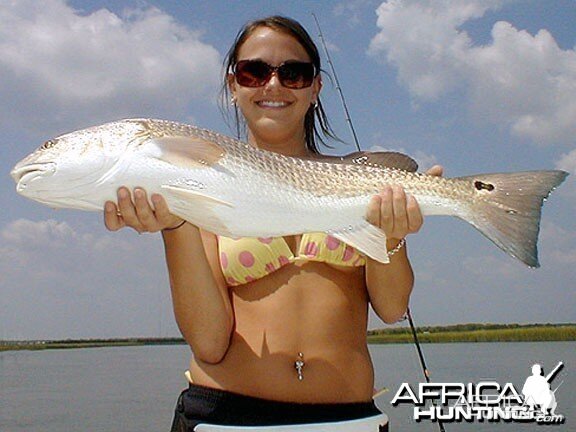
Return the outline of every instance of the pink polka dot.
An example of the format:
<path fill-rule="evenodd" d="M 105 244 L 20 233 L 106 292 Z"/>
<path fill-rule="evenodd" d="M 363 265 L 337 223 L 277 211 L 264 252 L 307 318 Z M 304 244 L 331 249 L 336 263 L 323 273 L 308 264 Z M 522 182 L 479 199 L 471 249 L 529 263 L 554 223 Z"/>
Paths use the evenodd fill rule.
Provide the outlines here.
<path fill-rule="evenodd" d="M 228 285 L 234 286 L 239 285 L 239 282 L 234 278 L 229 276 L 229 277 L 226 278 Z"/>
<path fill-rule="evenodd" d="M 354 250 L 351 246 L 347 245 L 346 245 L 343 256 L 342 260 L 345 262 L 351 260 L 354 255 Z"/>
<path fill-rule="evenodd" d="M 220 255 L 221 268 L 226 269 L 228 266 L 228 258 L 226 254 L 227 253 L 222 252 Z"/>
<path fill-rule="evenodd" d="M 240 263 L 245 267 L 248 268 L 253 266 L 255 262 L 255 259 L 252 253 L 248 251 L 241 251 L 238 258 Z"/>
<path fill-rule="evenodd" d="M 337 239 L 329 235 L 328 235 L 325 240 L 325 243 L 328 249 L 330 250 L 334 250 L 338 248 L 340 244 L 340 241 Z"/>
<path fill-rule="evenodd" d="M 310 242 L 306 244 L 304 250 L 305 255 L 309 257 L 315 257 L 318 253 L 318 245 L 314 242 Z"/>
<path fill-rule="evenodd" d="M 289 259 L 286 256 L 282 255 L 278 257 L 278 261 L 280 265 L 281 266 L 282 266 L 286 265 L 290 263 Z"/>
<path fill-rule="evenodd" d="M 257 239 L 262 243 L 266 244 L 270 244 L 273 240 L 273 238 L 272 237 L 268 237 L 264 238 L 260 237 Z"/>
<path fill-rule="evenodd" d="M 245 279 L 246 283 L 252 282 L 256 280 L 255 278 L 250 276 L 246 276 Z"/>
<path fill-rule="evenodd" d="M 276 266 L 271 262 L 267 263 L 266 262 L 265 269 L 267 273 L 271 273 L 275 271 L 276 270 Z"/>

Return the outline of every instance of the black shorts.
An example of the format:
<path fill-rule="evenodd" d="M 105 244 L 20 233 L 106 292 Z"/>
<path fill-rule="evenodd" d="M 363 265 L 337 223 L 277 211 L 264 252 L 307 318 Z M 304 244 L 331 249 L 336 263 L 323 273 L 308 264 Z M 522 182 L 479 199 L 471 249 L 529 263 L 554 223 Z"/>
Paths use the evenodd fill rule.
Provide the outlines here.
<path fill-rule="evenodd" d="M 242 426 L 272 426 L 344 421 L 364 418 L 382 414 L 373 401 L 356 403 L 297 403 L 274 401 L 230 392 L 197 385 L 190 384 L 189 388 L 183 391 L 178 399 L 173 422 L 171 432 L 192 432 L 195 426 L 201 423 L 217 425 Z"/>

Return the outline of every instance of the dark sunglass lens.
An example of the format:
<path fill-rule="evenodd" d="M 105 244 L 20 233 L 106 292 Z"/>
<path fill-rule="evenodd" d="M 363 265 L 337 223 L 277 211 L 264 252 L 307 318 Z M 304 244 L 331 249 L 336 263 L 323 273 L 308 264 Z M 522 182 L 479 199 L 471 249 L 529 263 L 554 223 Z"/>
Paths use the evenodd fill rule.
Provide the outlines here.
<path fill-rule="evenodd" d="M 278 68 L 278 76 L 282 84 L 286 87 L 295 89 L 299 89 L 308 87 L 312 84 L 314 77 L 314 67 L 312 63 L 293 62 L 291 63 L 286 63 Z"/>
<path fill-rule="evenodd" d="M 266 63 L 259 61 L 241 61 L 236 64 L 235 73 L 236 79 L 239 85 L 249 87 L 256 87 L 264 85 L 271 75 L 271 68 Z"/>

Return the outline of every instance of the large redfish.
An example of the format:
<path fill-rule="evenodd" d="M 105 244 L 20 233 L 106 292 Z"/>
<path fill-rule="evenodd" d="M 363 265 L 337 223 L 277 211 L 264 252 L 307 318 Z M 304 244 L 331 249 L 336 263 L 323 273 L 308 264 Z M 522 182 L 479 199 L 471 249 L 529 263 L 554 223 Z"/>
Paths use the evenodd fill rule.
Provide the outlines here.
<path fill-rule="evenodd" d="M 50 140 L 15 166 L 11 173 L 17 184 L 17 193 L 50 206 L 102 211 L 105 201 L 116 200 L 116 191 L 121 186 L 145 188 L 149 193 L 162 193 L 173 213 L 204 229 L 219 235 L 273 237 L 312 232 L 327 232 L 379 262 L 388 262 L 385 233 L 365 220 L 366 207 L 371 197 L 387 185 L 398 184 L 415 197 L 424 215 L 452 215 L 467 221 L 506 252 L 532 267 L 538 267 L 537 244 L 542 203 L 551 191 L 565 179 L 568 173 L 555 170 L 497 174 L 484 174 L 454 178 L 444 178 L 416 173 L 416 164 L 409 157 L 395 153 L 359 153 L 343 158 L 305 159 L 268 152 L 214 132 L 175 122 L 147 119 L 128 119 L 69 133 Z"/>

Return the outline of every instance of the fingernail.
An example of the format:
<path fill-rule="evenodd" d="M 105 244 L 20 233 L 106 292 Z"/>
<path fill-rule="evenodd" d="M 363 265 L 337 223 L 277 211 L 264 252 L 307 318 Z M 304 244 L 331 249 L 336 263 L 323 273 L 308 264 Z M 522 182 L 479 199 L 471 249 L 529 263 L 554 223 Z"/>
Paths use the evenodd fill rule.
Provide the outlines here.
<path fill-rule="evenodd" d="M 129 193 L 127 189 L 123 187 L 119 189 L 118 190 L 118 197 L 122 199 L 124 198 L 128 198 L 129 197 Z"/>
<path fill-rule="evenodd" d="M 114 211 L 114 204 L 112 202 L 108 201 L 105 204 L 105 211 L 109 213 L 115 212 Z"/>

